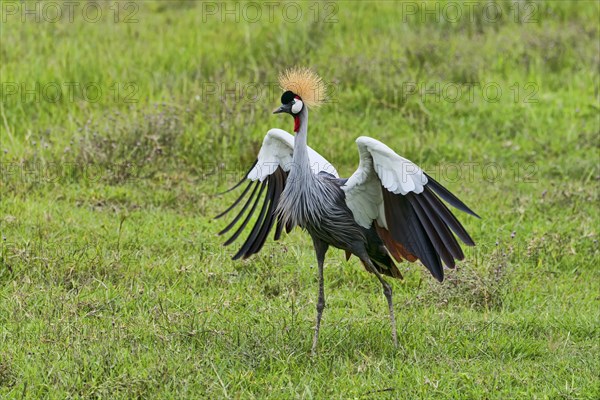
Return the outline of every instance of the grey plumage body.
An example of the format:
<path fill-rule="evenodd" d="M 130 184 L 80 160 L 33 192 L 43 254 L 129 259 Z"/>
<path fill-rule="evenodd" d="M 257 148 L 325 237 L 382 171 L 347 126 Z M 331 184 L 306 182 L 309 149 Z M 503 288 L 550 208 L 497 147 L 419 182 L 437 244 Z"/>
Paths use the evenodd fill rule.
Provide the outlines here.
<path fill-rule="evenodd" d="M 341 188 L 346 181 L 323 172 L 316 175 L 312 174 L 307 180 L 289 179 L 285 189 L 281 196 L 277 212 L 283 222 L 303 228 L 310 234 L 313 241 L 321 241 L 329 245 L 353 254 L 367 254 L 380 273 L 387 273 L 379 266 L 388 267 L 393 263 L 374 227 L 367 229 L 357 224 L 350 209 L 346 206 L 345 193 Z"/>
<path fill-rule="evenodd" d="M 316 175 L 311 173 L 306 179 L 295 179 L 293 169 L 282 195 L 277 211 L 284 222 L 305 229 L 313 238 L 317 238 L 341 249 L 350 250 L 353 242 L 362 242 L 366 240 L 363 230 L 354 220 L 351 212 L 345 204 L 344 193 L 336 182 L 331 178 L 323 174 Z"/>
<path fill-rule="evenodd" d="M 352 213 L 346 204 L 345 194 L 341 188 L 342 180 L 336 179 L 325 173 L 313 174 L 308 154 L 307 137 L 308 112 L 305 106 L 299 114 L 300 124 L 294 143 L 293 161 L 285 188 L 282 193 L 276 211 L 284 224 L 303 227 L 312 237 L 317 259 L 319 276 L 319 294 L 317 306 L 317 318 L 313 341 L 312 352 L 316 352 L 322 312 L 325 306 L 323 275 L 323 266 L 326 253 L 330 245 L 348 252 L 357 255 L 368 270 L 376 275 L 383 286 L 388 303 L 392 327 L 393 340 L 397 345 L 397 337 L 391 287 L 382 277 L 380 270 L 376 264 L 382 260 L 389 265 L 394 264 L 386 251 L 382 241 L 374 232 L 374 228 L 366 229 L 357 224 Z"/>
<path fill-rule="evenodd" d="M 300 114 L 301 125 L 296 135 L 292 166 L 288 178 L 277 207 L 276 212 L 284 223 L 303 228 L 311 235 L 313 242 L 321 241 L 329 245 L 357 255 L 368 255 L 374 261 L 381 259 L 392 262 L 383 245 L 383 241 L 375 234 L 374 228 L 366 229 L 360 226 L 355 220 L 351 210 L 346 205 L 345 194 L 341 187 L 346 181 L 324 172 L 315 175 L 310 168 L 307 150 L 307 130 L 308 116 L 307 111 L 305 107 Z"/>

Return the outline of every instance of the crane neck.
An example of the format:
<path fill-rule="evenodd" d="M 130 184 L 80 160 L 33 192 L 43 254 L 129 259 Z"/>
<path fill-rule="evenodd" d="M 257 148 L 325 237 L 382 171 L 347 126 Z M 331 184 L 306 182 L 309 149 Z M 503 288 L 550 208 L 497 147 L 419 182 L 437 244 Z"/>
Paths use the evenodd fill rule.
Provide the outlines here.
<path fill-rule="evenodd" d="M 295 169 L 298 169 L 304 172 L 311 172 L 308 152 L 307 139 L 308 111 L 305 105 L 298 115 L 294 116 L 295 120 L 296 133 L 295 137 L 293 157 L 293 164 Z"/>

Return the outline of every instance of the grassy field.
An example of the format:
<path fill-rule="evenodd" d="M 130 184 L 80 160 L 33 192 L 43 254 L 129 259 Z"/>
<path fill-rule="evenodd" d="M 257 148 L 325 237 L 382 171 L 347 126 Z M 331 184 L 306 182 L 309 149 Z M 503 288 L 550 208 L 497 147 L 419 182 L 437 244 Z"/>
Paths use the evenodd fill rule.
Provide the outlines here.
<path fill-rule="evenodd" d="M 594 1 L 508 2 L 294 2 L 265 4 L 180 1 L 63 2 L 1 1 L 0 71 L 2 83 L 1 128 L 0 398 L 227 398 L 286 399 L 291 398 L 600 399 L 599 146 L 599 3 Z M 310 357 L 317 291 L 315 260 L 309 236 L 298 229 L 278 242 L 269 241 L 260 255 L 245 261 L 231 262 L 236 247 L 222 247 L 217 233 L 226 223 L 212 220 L 236 195 L 215 196 L 240 178 L 254 159 L 267 128 L 293 129 L 290 117 L 270 115 L 280 99 L 275 82 L 280 70 L 297 65 L 313 67 L 330 85 L 329 104 L 310 116 L 309 142 L 347 177 L 358 165 L 355 137 L 365 134 L 383 141 L 446 185 L 483 217 L 479 220 L 458 214 L 479 246 L 467 249 L 467 258 L 439 285 L 420 264 L 399 264 L 405 280 L 393 282 L 400 346 L 393 348 L 385 302 L 379 283 L 354 258 L 346 262 L 341 251 L 331 249 L 325 267 L 326 299 L 318 357 Z"/>

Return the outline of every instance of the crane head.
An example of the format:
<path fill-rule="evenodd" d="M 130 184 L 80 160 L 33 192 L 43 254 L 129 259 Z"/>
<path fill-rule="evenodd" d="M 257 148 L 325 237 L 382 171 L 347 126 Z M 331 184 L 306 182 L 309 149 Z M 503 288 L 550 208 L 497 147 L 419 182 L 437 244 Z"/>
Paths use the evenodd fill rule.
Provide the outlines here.
<path fill-rule="evenodd" d="M 289 91 L 284 92 L 281 98 L 282 105 L 273 112 L 274 114 L 283 113 L 288 113 L 294 117 L 294 132 L 298 132 L 300 125 L 300 114 L 305 106 L 303 101 L 302 101 L 301 97 L 288 90 Z"/>
<path fill-rule="evenodd" d="M 282 105 L 273 112 L 274 114 L 283 113 L 288 113 L 292 115 L 296 115 L 300 113 L 304 106 L 302 99 L 291 91 L 287 91 L 282 94 L 281 101 Z"/>
<path fill-rule="evenodd" d="M 282 98 L 282 104 L 287 104 L 295 99 L 300 99 L 304 105 L 312 110 L 319 107 L 326 100 L 326 88 L 325 84 L 320 77 L 308 68 L 296 67 L 284 71 L 279 77 L 279 85 L 284 92 Z M 302 110 L 302 106 L 298 105 L 298 113 Z"/>
<path fill-rule="evenodd" d="M 325 99 L 326 91 L 325 85 L 321 78 L 308 68 L 292 68 L 283 72 L 279 77 L 279 84 L 284 92 L 281 98 L 282 105 L 274 111 L 274 114 L 283 113 L 288 113 L 294 117 L 294 132 L 298 132 L 301 124 L 302 115 L 306 115 L 305 107 L 312 109 L 320 106 Z"/>

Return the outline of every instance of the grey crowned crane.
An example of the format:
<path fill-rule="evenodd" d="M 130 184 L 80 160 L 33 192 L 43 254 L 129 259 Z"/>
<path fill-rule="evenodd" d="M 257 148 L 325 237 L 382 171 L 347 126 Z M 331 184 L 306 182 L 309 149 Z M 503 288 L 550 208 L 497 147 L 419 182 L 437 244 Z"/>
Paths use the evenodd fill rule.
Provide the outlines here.
<path fill-rule="evenodd" d="M 233 259 L 247 258 L 260 251 L 270 231 L 275 227 L 274 239 L 278 241 L 284 229 L 288 232 L 298 225 L 310 234 L 316 254 L 319 282 L 316 322 L 311 353 L 316 353 L 322 312 L 325 306 L 323 271 L 325 255 L 330 246 L 344 250 L 348 259 L 352 254 L 358 257 L 368 272 L 373 273 L 381 283 L 388 304 L 393 341 L 397 346 L 397 336 L 392 297 L 392 288 L 382 275 L 402 279 L 395 262 L 420 260 L 440 283 L 444 277 L 443 264 L 454 269 L 457 260 L 464 260 L 464 255 L 457 237 L 466 245 L 475 246 L 474 241 L 441 199 L 460 210 L 477 217 L 471 209 L 412 162 L 400 156 L 387 146 L 373 138 L 362 136 L 356 140 L 360 159 L 358 169 L 347 179 L 340 178 L 330 163 L 307 145 L 309 109 L 318 108 L 325 96 L 325 86 L 321 79 L 309 69 L 296 68 L 284 72 L 278 79 L 283 92 L 281 104 L 273 113 L 287 113 L 293 117 L 295 137 L 282 129 L 272 129 L 267 132 L 256 161 L 247 174 L 232 190 L 249 181 L 241 194 L 231 206 L 216 218 L 222 217 L 243 203 L 239 212 L 219 234 L 229 233 L 243 217 L 242 223 L 224 244 L 230 245 L 240 236 L 258 210 L 258 214 L 248 236 Z"/>

